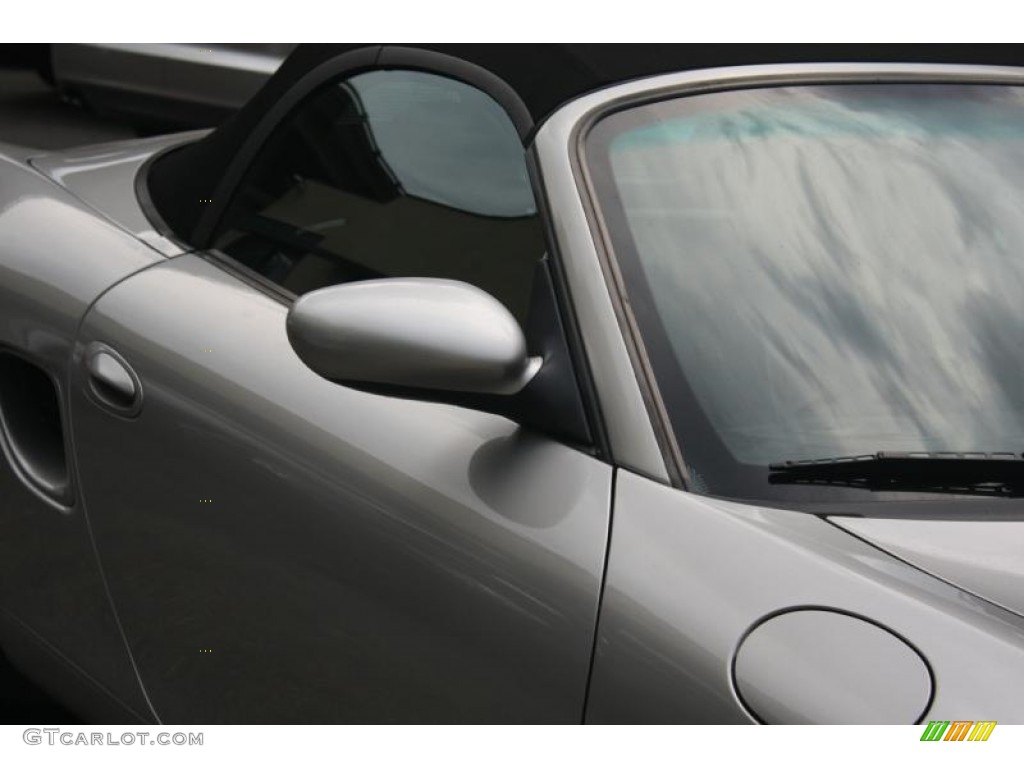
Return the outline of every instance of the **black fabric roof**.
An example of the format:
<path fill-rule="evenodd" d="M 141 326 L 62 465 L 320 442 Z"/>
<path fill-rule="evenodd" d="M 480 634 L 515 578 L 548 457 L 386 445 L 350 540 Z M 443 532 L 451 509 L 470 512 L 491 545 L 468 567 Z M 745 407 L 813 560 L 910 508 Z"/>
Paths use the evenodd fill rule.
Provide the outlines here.
<path fill-rule="evenodd" d="M 589 91 L 628 80 L 680 70 L 759 63 L 861 61 L 976 63 L 1024 65 L 1024 45 L 881 45 L 601 44 L 443 44 L 401 46 L 444 54 L 480 67 L 508 84 L 522 102 L 528 114 L 520 118 L 537 125 L 562 104 Z M 364 44 L 312 44 L 298 46 L 269 81 L 242 109 L 204 139 L 156 160 L 148 176 L 148 191 L 158 213 L 178 237 L 194 245 L 205 246 L 194 238 L 204 205 L 198 201 L 212 197 L 239 149 L 270 109 L 309 72 L 335 57 L 364 48 L 369 65 L 376 61 L 385 67 L 396 47 Z"/>

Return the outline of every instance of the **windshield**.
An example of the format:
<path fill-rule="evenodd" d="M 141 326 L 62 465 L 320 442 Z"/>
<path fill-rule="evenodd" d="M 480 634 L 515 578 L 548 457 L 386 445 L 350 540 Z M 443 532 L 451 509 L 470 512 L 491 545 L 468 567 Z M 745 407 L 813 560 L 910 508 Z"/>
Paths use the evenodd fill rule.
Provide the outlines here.
<path fill-rule="evenodd" d="M 658 386 L 685 461 L 692 490 L 737 498 L 848 499 L 867 491 L 832 487 L 789 487 L 770 484 L 768 466 L 775 462 L 891 452 L 1012 452 L 1024 451 L 1024 89 L 1006 86 L 891 84 L 774 88 L 699 95 L 657 102 L 613 114 L 598 123 L 585 140 L 586 159 L 598 202 Z"/>

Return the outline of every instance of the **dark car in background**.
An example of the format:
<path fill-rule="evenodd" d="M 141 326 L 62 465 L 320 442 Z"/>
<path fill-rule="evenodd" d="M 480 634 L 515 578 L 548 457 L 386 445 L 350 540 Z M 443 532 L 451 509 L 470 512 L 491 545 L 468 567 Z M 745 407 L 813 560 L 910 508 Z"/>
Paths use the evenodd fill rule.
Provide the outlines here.
<path fill-rule="evenodd" d="M 125 118 L 150 130 L 161 129 L 207 127 L 215 125 L 244 104 L 276 69 L 293 48 L 294 44 L 266 43 L 221 44 L 207 43 L 147 44 L 108 43 L 104 44 L 55 44 L 35 54 L 40 71 L 67 98 L 80 102 L 100 114 Z"/>

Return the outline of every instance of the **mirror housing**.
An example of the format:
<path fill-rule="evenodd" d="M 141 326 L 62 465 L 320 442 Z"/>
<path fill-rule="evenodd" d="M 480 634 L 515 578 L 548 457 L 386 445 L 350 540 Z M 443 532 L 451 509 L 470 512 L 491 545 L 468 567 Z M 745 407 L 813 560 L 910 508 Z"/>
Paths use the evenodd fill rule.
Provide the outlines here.
<path fill-rule="evenodd" d="M 391 278 L 348 283 L 320 289 L 301 296 L 289 311 L 286 328 L 290 344 L 303 362 L 316 373 L 335 382 L 352 384 L 371 391 L 375 387 L 513 396 L 524 388 L 541 369 L 541 358 L 528 356 L 525 338 L 517 320 L 501 303 L 477 287 L 458 281 L 429 278 Z"/>

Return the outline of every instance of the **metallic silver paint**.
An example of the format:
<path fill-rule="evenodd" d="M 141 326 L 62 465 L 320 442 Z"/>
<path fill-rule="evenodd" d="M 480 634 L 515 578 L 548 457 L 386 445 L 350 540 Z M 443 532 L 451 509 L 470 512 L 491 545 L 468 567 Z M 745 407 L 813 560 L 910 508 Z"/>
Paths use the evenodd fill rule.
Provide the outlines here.
<path fill-rule="evenodd" d="M 35 659 L 28 671 L 35 678 L 68 679 L 68 691 L 76 691 L 70 703 L 84 713 L 126 710 L 120 717 L 135 721 L 152 719 L 128 656 L 97 563 L 81 498 L 77 495 L 73 443 L 65 444 L 71 475 L 72 500 L 65 505 L 24 483 L 13 471 L 10 460 L 0 461 L 0 606 L 3 617 L 0 642 L 20 664 Z M 164 260 L 160 255 L 105 221 L 58 186 L 22 165 L 0 158 L 0 344 L 0 348 L 12 350 L 53 377 L 64 400 L 72 347 L 81 317 L 103 291 L 133 273 Z M 70 424 L 66 400 L 62 404 L 65 429 Z M 71 684 L 66 670 L 82 682 L 81 688 Z"/>
<path fill-rule="evenodd" d="M 502 417 L 441 405 L 376 396 L 333 384 L 315 374 L 293 353 L 285 332 L 286 307 L 202 259 L 185 254 L 116 286 L 90 312 L 76 346 L 76 360 L 94 340 L 110 345 L 132 366 L 146 391 L 146 405 L 134 422 L 111 416 L 83 395 L 82 369 L 77 366 L 71 396 L 82 487 L 116 604 L 154 706 L 166 722 L 503 721 L 578 722 L 582 714 L 607 533 L 612 468 L 596 459 L 519 428 Z"/>
<path fill-rule="evenodd" d="M 85 350 L 84 358 L 88 381 L 88 391 L 99 405 L 123 416 L 132 417 L 138 414 L 142 406 L 142 388 L 134 372 L 119 354 L 102 344 L 94 343 Z"/>
<path fill-rule="evenodd" d="M 128 372 L 110 353 L 102 350 L 97 350 L 87 355 L 86 365 L 91 378 L 96 380 L 125 397 L 135 397 L 138 390 Z"/>
<path fill-rule="evenodd" d="M 0 177 L 5 182 L 0 190 L 0 287 L 4 292 L 3 316 L 0 320 L 0 340 L 30 353 L 51 354 L 66 340 L 66 336 L 55 338 L 38 326 L 42 323 L 57 325 L 62 333 L 72 335 L 85 309 L 107 287 L 131 273 L 163 260 L 159 254 L 98 217 L 93 211 L 48 180 L 24 167 L 0 158 Z"/>
<path fill-rule="evenodd" d="M 866 540 L 921 569 L 1002 607 L 1024 616 L 1024 522 L 989 520 L 944 520 L 831 517 L 832 523 Z"/>
<path fill-rule="evenodd" d="M 0 142 L 0 157 L 21 164 L 25 164 L 31 156 L 38 153 L 37 149 L 4 142 Z"/>
<path fill-rule="evenodd" d="M 461 281 L 427 278 L 396 278 L 364 281 L 320 289 L 301 296 L 292 307 L 287 317 L 287 333 L 292 346 L 303 362 L 320 375 L 335 381 L 390 385 L 420 389 L 510 395 L 520 391 L 540 369 L 541 359 L 528 357 L 525 337 L 515 318 L 500 302 L 479 288 Z"/>
<path fill-rule="evenodd" d="M 192 131 L 160 137 L 113 142 L 31 157 L 30 164 L 108 219 L 167 257 L 175 256 L 188 250 L 187 246 L 158 232 L 144 211 L 136 194 L 135 180 L 143 165 L 156 154 L 202 138 L 209 131 Z"/>
<path fill-rule="evenodd" d="M 802 609 L 773 616 L 754 628 L 739 645 L 734 664 L 735 685 L 746 706 L 763 722 L 777 724 L 834 723 L 853 724 L 916 723 L 927 709 L 933 693 L 930 670 L 919 654 L 903 640 L 867 620 L 839 612 Z"/>
<path fill-rule="evenodd" d="M 882 626 L 911 644 L 927 660 L 935 676 L 935 696 L 925 718 L 957 719 L 963 711 L 1002 722 L 1024 722 L 1024 619 L 916 570 L 813 515 L 728 502 L 684 493 L 620 469 L 617 476 L 614 520 L 587 717 L 590 722 L 734 723 L 751 721 L 733 686 L 731 669 L 740 639 L 768 616 L 796 609 L 812 608 L 856 614 Z M 829 711 L 807 701 L 801 712 L 793 708 L 800 700 L 793 696 L 788 703 L 794 719 L 820 723 Z M 894 691 L 918 685 L 919 675 L 912 665 L 891 681 Z"/>

